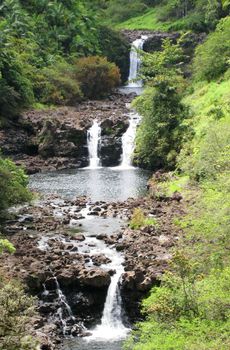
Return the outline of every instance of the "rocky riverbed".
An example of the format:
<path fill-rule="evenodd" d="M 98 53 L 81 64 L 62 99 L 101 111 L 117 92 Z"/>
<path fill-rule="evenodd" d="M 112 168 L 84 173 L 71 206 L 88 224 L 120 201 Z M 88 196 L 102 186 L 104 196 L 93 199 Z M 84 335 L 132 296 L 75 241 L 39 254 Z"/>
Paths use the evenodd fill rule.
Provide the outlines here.
<path fill-rule="evenodd" d="M 179 229 L 174 226 L 172 222 L 173 217 L 183 214 L 183 199 L 179 194 L 169 197 L 156 198 L 152 188 L 150 194 L 143 198 L 135 199 L 131 198 L 123 202 L 109 202 L 100 201 L 92 203 L 85 197 L 70 200 L 52 196 L 40 200 L 31 205 L 23 207 L 11 212 L 11 218 L 5 223 L 4 232 L 16 248 L 16 253 L 12 255 L 4 254 L 0 259 L 0 265 L 10 277 L 18 278 L 25 284 L 27 292 L 38 297 L 37 308 L 39 316 L 34 320 L 34 326 L 35 332 L 43 342 L 43 349 L 50 349 L 57 348 L 51 343 L 59 343 L 64 334 L 76 336 L 87 336 L 86 328 L 98 323 L 101 317 L 108 287 L 112 276 L 116 272 L 110 267 L 111 259 L 105 254 L 98 253 L 96 247 L 108 247 L 119 252 L 124 256 L 124 272 L 120 285 L 123 306 L 126 316 L 126 322 L 131 323 L 139 319 L 140 315 L 139 303 L 153 285 L 158 285 L 171 257 L 169 250 L 176 242 L 180 233 Z M 147 217 L 155 218 L 157 224 L 145 226 L 135 231 L 127 226 L 135 208 L 141 208 Z M 93 217 L 90 229 L 86 229 L 85 222 Z M 71 308 L 71 315 L 65 304 Z M 60 312 L 60 301 L 62 306 Z"/>

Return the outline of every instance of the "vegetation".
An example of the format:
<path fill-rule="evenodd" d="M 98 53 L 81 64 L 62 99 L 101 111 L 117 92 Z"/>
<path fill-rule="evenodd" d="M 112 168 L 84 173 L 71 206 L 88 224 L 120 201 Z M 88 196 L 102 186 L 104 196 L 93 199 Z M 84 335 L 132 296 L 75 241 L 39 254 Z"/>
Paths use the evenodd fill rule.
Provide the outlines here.
<path fill-rule="evenodd" d="M 178 62 L 183 61 L 180 56 L 179 48 L 172 44 L 165 44 L 162 52 L 144 57 L 142 74 L 147 86 L 145 93 L 135 101 L 135 106 L 143 115 L 143 120 L 138 132 L 136 157 L 152 168 L 158 163 L 154 157 L 160 154 L 165 161 L 162 166 L 167 170 L 170 163 L 167 158 L 171 151 L 176 152 L 172 166 L 175 174 L 165 182 L 156 184 L 159 194 L 171 195 L 178 190 L 189 203 L 185 217 L 174 218 L 174 224 L 183 229 L 183 235 L 172 252 L 173 258 L 169 270 L 165 273 L 160 287 L 153 288 L 148 298 L 143 301 L 143 313 L 146 317 L 145 321 L 137 325 L 137 329 L 127 341 L 124 347 L 127 350 L 173 349 L 182 350 L 201 349 L 205 350 L 228 349 L 230 345 L 228 334 L 230 330 L 229 298 L 230 286 L 229 251 L 229 224 L 230 184 L 229 180 L 230 166 L 230 148 L 229 51 L 230 47 L 229 38 L 229 17 L 220 20 L 215 31 L 210 33 L 204 43 L 197 47 L 192 65 L 193 77 L 185 82 L 178 68 Z M 169 95 L 161 92 L 160 114 L 155 99 L 163 80 L 170 93 L 174 92 L 177 101 L 172 103 L 173 107 L 183 106 L 183 116 L 179 118 L 180 113 L 175 113 L 177 123 L 173 123 L 180 138 L 179 148 L 175 149 L 175 142 L 170 143 L 173 132 L 167 133 L 173 113 L 167 108 L 170 103 Z M 165 123 L 163 130 L 167 136 L 163 140 L 160 132 L 161 122 Z M 160 137 L 160 147 L 167 141 L 167 148 L 159 151 L 157 141 Z M 164 101 L 163 96 L 167 96 Z"/>
<path fill-rule="evenodd" d="M 120 83 L 120 75 L 119 70 L 115 64 L 108 62 L 106 58 L 102 58 L 98 56 L 90 56 L 92 57 L 83 58 L 79 59 L 76 63 L 76 76 L 79 82 L 84 95 L 90 98 L 99 98 L 104 96 Z"/>
<path fill-rule="evenodd" d="M 0 284 L 0 310 L 1 314 L 0 325 L 0 349 L 5 350 L 38 350 L 38 342 L 30 336 L 25 335 L 30 333 L 28 329 L 30 322 L 31 316 L 35 315 L 34 314 L 34 299 L 25 295 L 22 287 L 18 285 L 14 282 L 5 282 L 4 284 Z"/>
<path fill-rule="evenodd" d="M 131 229 L 138 229 L 144 226 L 155 226 L 157 223 L 156 219 L 151 217 L 146 217 L 144 213 L 141 208 L 136 208 L 133 213 L 132 218 L 129 225 Z"/>
<path fill-rule="evenodd" d="M 182 52 L 179 43 L 173 45 L 167 38 L 163 45 L 163 51 L 152 54 L 143 54 L 142 78 L 149 87 L 142 96 L 136 99 L 134 105 L 137 110 L 143 117 L 142 122 L 137 134 L 137 144 L 135 157 L 136 163 L 151 169 L 164 168 L 171 169 L 175 164 L 177 155 L 180 150 L 184 134 L 185 127 L 182 123 L 186 116 L 186 109 L 181 102 L 181 90 L 184 85 L 181 69 L 175 68 L 175 64 L 179 62 L 182 56 Z"/>
<path fill-rule="evenodd" d="M 28 201 L 32 199 L 32 195 L 26 187 L 28 182 L 28 178 L 27 177 L 22 169 L 17 167 L 11 160 L 7 159 L 0 158 L 0 214 L 5 208 L 6 210 L 9 206 L 16 205 L 23 202 Z"/>
<path fill-rule="evenodd" d="M 228 14 L 230 6 L 229 1 L 221 0 L 205 1 L 207 0 L 196 0 L 192 1 L 182 0 L 174 1 L 176 0 L 165 0 L 163 1 L 151 1 L 146 4 L 146 10 L 143 14 L 143 9 L 140 9 L 140 14 L 134 17 L 134 13 L 130 13 L 130 18 L 122 22 L 121 16 L 118 16 L 116 12 L 113 17 L 112 17 L 117 24 L 117 28 L 136 29 L 163 30 L 191 30 L 200 32 L 213 30 L 220 19 Z M 118 7 L 116 11 L 119 13 L 123 11 Z M 139 1 L 139 6 L 144 2 Z"/>
<path fill-rule="evenodd" d="M 112 30 L 107 30 L 103 27 L 89 4 L 82 1 L 68 1 L 46 0 L 42 1 L 34 0 L 2 0 L 0 7 L 0 29 L 1 33 L 0 42 L 0 118 L 12 118 L 18 115 L 20 110 L 37 103 L 58 104 L 71 104 L 84 98 L 75 72 L 76 66 L 76 58 L 98 55 L 105 56 L 110 60 L 120 65 L 123 79 L 127 76 L 128 67 L 121 62 L 122 56 L 127 56 L 129 49 L 128 43 L 117 33 Z"/>
<path fill-rule="evenodd" d="M 34 314 L 34 299 L 26 295 L 22 286 L 15 282 L 10 280 L 3 275 L 1 270 L 0 275 L 0 349 L 5 350 L 38 350 L 38 342 L 28 335 L 31 333 L 30 327 L 31 318 Z M 10 160 L 0 158 L 0 218 L 3 210 L 14 204 L 18 204 L 32 198 L 30 192 L 26 189 L 27 179 L 22 169 L 18 168 Z M 0 236 L 0 255 L 6 251 L 12 254 L 15 252 L 14 246 L 6 239 Z"/>

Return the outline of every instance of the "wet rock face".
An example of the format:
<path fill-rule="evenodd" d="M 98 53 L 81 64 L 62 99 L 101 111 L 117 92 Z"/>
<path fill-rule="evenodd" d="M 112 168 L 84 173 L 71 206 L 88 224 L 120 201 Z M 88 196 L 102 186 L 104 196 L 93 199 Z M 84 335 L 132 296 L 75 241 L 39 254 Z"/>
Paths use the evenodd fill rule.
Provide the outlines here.
<path fill-rule="evenodd" d="M 145 42 L 143 47 L 144 51 L 149 52 L 151 52 L 160 51 L 162 48 L 163 41 L 167 38 L 171 40 L 174 43 L 176 43 L 176 41 L 180 36 L 180 34 L 178 33 L 167 33 L 159 32 L 155 32 L 149 35 L 148 34 L 148 38 Z"/>
<path fill-rule="evenodd" d="M 53 157 L 68 157 L 77 158 L 81 159 L 82 166 L 87 164 L 88 153 L 86 145 L 87 141 L 86 130 L 82 130 L 76 129 L 64 124 L 61 124 L 57 121 L 47 120 L 44 124 L 42 129 L 38 135 L 38 153 L 42 158 L 47 159 Z"/>
<path fill-rule="evenodd" d="M 41 111 L 37 110 L 28 111 L 16 121 L 12 123 L 0 131 L 0 147 L 4 155 L 10 156 L 19 165 L 23 165 L 29 174 L 32 174 L 46 170 L 53 170 L 87 166 L 89 162 L 88 156 L 87 139 L 87 130 L 92 126 L 94 118 L 102 125 L 101 155 L 103 166 L 109 166 L 118 165 L 122 151 L 122 143 L 121 139 L 128 126 L 128 112 L 127 103 L 130 103 L 134 96 L 128 95 L 124 96 L 118 93 L 116 93 L 105 100 L 97 101 L 86 101 L 74 107 L 63 107 Z"/>
<path fill-rule="evenodd" d="M 101 138 L 100 153 L 100 157 L 102 166 L 116 166 L 120 164 L 121 157 L 122 153 L 122 136 L 126 131 L 129 125 L 128 119 L 128 115 L 125 120 L 119 119 L 117 121 L 109 119 L 104 120 L 101 124 L 102 132 Z"/>

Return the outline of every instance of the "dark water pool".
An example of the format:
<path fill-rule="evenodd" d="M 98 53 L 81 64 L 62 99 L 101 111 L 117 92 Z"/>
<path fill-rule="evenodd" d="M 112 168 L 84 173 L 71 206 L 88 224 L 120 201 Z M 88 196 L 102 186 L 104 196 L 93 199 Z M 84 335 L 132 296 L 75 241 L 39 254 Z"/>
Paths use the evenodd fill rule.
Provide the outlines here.
<path fill-rule="evenodd" d="M 146 192 L 146 185 L 150 173 L 140 169 L 133 168 L 125 170 L 121 170 L 116 168 L 100 168 L 98 169 L 75 169 L 51 172 L 40 173 L 30 176 L 30 188 L 39 192 L 47 194 L 56 193 L 62 196 L 72 198 L 78 196 L 86 195 L 88 197 L 93 201 L 101 200 L 108 201 L 112 201 L 125 200 L 130 197 L 138 197 L 142 195 Z"/>

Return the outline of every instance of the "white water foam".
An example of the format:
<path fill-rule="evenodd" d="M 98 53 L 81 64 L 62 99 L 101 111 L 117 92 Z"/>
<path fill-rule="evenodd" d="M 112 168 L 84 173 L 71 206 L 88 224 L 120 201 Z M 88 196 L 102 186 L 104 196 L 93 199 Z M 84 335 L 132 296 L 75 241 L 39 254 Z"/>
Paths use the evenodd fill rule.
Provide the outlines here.
<path fill-rule="evenodd" d="M 92 127 L 87 131 L 87 143 L 89 155 L 89 166 L 86 168 L 91 169 L 95 169 L 100 168 L 100 159 L 98 155 L 101 139 L 101 128 L 97 120 L 94 120 Z"/>
<path fill-rule="evenodd" d="M 141 57 L 138 51 L 143 49 L 143 46 L 148 37 L 143 35 L 141 38 L 135 40 L 132 44 L 131 50 L 130 53 L 130 68 L 128 81 L 127 88 L 139 88 L 143 85 L 141 80 L 136 80 L 138 75 L 139 70 L 141 65 Z"/>

